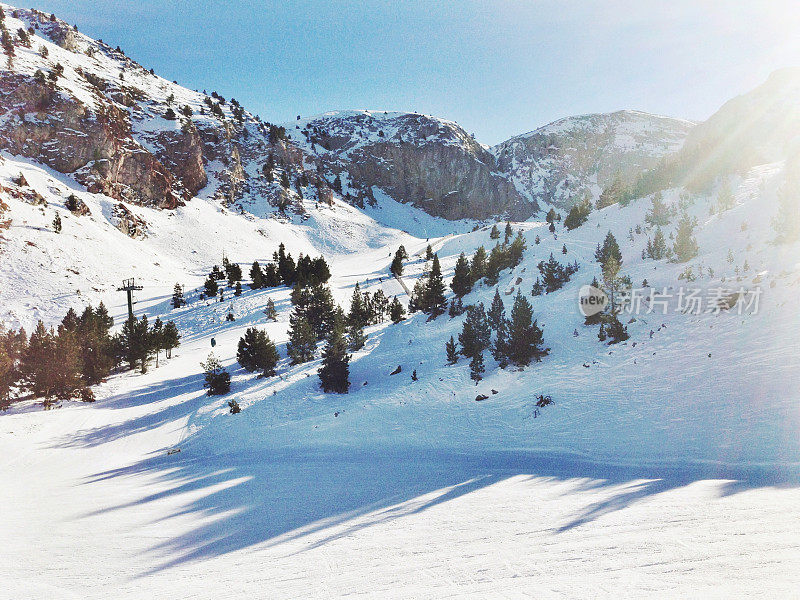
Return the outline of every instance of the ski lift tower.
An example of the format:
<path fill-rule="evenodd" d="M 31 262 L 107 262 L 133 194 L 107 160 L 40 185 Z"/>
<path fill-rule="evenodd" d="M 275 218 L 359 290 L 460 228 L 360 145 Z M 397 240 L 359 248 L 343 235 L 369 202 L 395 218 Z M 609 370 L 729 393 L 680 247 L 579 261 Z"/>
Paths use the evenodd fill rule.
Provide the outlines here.
<path fill-rule="evenodd" d="M 142 288 L 144 287 L 135 285 L 134 277 L 129 279 L 123 280 L 122 286 L 117 288 L 117 291 L 125 291 L 127 295 L 128 310 L 129 318 L 133 319 L 133 307 L 132 292 L 136 290 L 136 291 L 144 289 Z"/>

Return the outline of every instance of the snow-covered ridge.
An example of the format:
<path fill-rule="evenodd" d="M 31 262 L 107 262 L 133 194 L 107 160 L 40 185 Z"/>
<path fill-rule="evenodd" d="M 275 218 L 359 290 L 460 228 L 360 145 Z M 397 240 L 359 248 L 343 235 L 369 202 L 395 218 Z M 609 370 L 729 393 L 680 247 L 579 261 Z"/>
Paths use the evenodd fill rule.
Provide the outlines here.
<path fill-rule="evenodd" d="M 682 147 L 687 134 L 694 126 L 693 122 L 636 111 L 625 110 L 612 113 L 566 117 L 527 133 L 514 137 L 491 148 L 501 170 L 510 174 L 517 187 L 526 197 L 566 208 L 585 197 L 596 200 L 603 189 L 617 177 L 627 180 L 656 165 L 661 158 L 677 151 Z"/>

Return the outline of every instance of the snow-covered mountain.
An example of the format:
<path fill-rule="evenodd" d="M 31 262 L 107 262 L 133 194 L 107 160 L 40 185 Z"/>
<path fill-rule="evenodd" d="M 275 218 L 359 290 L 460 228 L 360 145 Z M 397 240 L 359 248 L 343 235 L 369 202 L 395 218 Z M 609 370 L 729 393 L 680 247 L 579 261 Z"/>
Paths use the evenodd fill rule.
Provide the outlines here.
<path fill-rule="evenodd" d="M 634 179 L 642 171 L 656 166 L 661 158 L 680 149 L 694 123 L 684 120 L 627 110 L 604 114 L 594 114 L 564 118 L 522 135 L 516 136 L 491 148 L 500 170 L 510 175 L 521 193 L 532 201 L 542 201 L 566 209 L 586 197 L 596 201 L 603 189 L 617 177 L 624 181 Z"/>
<path fill-rule="evenodd" d="M 498 172 L 494 157 L 455 122 L 410 112 L 365 111 L 335 111 L 307 119 L 299 119 L 294 126 L 296 131 L 303 136 L 304 148 L 318 156 L 327 169 L 336 174 L 346 195 L 352 197 L 357 204 L 374 203 L 376 194 L 387 194 L 393 198 L 421 208 L 430 214 L 451 219 L 480 219 L 503 215 L 516 220 L 526 219 L 538 209 L 535 201 L 525 201 L 505 174 Z"/>

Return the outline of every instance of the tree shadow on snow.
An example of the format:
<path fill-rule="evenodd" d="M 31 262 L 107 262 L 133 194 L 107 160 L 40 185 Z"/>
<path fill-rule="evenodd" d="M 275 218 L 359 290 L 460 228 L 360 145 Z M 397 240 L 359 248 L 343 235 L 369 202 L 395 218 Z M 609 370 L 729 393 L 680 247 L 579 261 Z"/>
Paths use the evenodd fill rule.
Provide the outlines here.
<path fill-rule="evenodd" d="M 313 535 L 305 551 L 380 523 L 421 512 L 518 475 L 573 483 L 570 493 L 606 488 L 609 497 L 586 507 L 554 531 L 555 536 L 645 499 L 705 479 L 725 480 L 721 493 L 725 495 L 760 487 L 794 487 L 800 485 L 799 473 L 757 468 L 729 468 L 713 465 L 693 467 L 627 467 L 593 463 L 571 455 L 523 452 L 486 452 L 478 456 L 435 451 L 399 450 L 370 452 L 341 449 L 322 452 L 285 451 L 193 457 L 189 453 L 154 456 L 127 467 L 98 473 L 87 480 L 87 485 L 123 478 L 145 476 L 150 483 L 154 475 L 161 490 L 124 504 L 100 509 L 85 517 L 138 507 L 192 492 L 206 492 L 168 515 L 164 520 L 191 514 L 201 517 L 218 516 L 213 522 L 206 521 L 185 534 L 164 541 L 150 549 L 159 565 L 142 576 L 260 544 L 274 546 Z M 532 505 L 530 514 L 519 517 L 535 519 L 536 506 Z"/>

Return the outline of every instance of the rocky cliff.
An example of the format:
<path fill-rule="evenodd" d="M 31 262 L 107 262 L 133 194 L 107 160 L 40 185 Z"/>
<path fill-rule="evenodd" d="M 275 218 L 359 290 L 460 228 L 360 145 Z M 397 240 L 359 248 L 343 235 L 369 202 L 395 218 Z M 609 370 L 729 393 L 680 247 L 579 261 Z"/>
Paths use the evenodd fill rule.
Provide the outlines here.
<path fill-rule="evenodd" d="M 451 219 L 473 218 L 482 219 L 502 214 L 517 219 L 527 218 L 537 210 L 536 202 L 525 201 L 507 176 L 499 172 L 493 156 L 455 123 L 420 114 L 373 111 L 344 111 L 327 113 L 310 119 L 298 121 L 290 132 L 306 149 L 317 157 L 331 180 L 341 182 L 343 193 L 357 204 L 373 201 L 372 187 L 379 188 L 397 201 L 410 203 L 433 215 Z"/>

